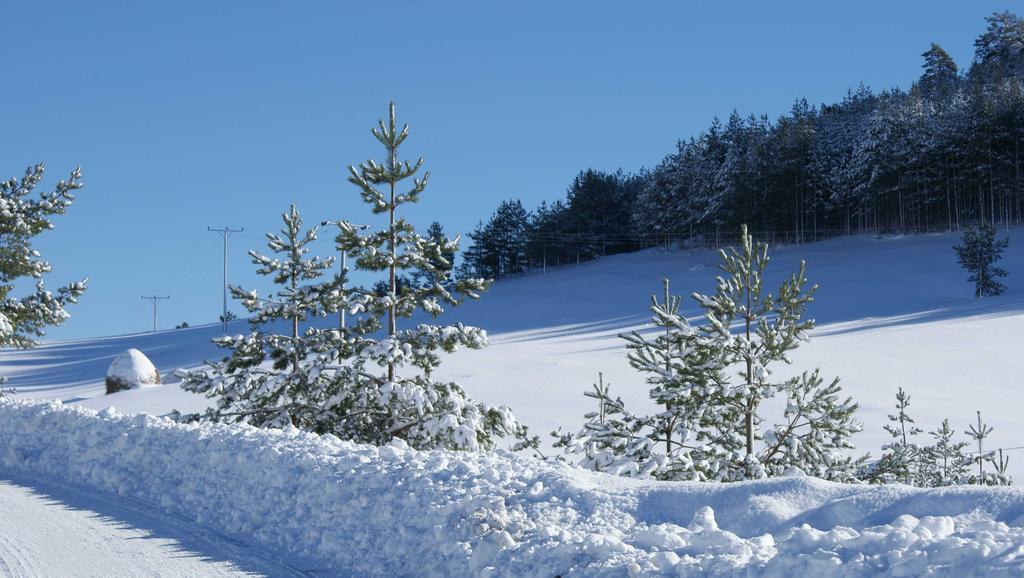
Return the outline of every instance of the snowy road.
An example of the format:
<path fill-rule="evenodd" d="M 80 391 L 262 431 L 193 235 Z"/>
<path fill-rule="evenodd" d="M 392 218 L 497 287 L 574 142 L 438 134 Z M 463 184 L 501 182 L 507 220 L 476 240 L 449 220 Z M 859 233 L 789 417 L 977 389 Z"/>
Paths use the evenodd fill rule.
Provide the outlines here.
<path fill-rule="evenodd" d="M 138 501 L 57 483 L 43 482 L 0 472 L 0 576 L 27 577 L 78 576 L 300 576 L 308 574 L 276 560 L 262 549 L 219 534 L 187 520 Z"/>

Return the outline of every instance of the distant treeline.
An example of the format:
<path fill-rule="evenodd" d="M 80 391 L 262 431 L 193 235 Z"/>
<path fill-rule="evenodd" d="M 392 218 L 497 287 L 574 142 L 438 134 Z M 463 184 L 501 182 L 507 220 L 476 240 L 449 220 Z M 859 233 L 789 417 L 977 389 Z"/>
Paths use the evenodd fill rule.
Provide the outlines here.
<path fill-rule="evenodd" d="M 506 201 L 471 233 L 472 245 L 466 250 L 464 268 L 493 278 L 686 239 L 710 242 L 732 237 L 743 222 L 769 241 L 803 242 L 834 235 L 861 232 L 914 232 L 955 229 L 966 223 L 1021 224 L 1024 209 L 1024 20 L 1008 11 L 987 17 L 987 29 L 975 41 L 975 58 L 964 73 L 944 49 L 934 42 L 924 54 L 923 73 L 908 91 L 896 89 L 875 93 L 863 84 L 838 103 L 816 107 L 799 98 L 790 111 L 773 122 L 764 115 L 743 117 L 735 112 L 724 123 L 716 117 L 702 134 L 683 141 L 656 166 L 630 174 L 583 170 L 570 185 L 566 198 L 528 211 L 519 200 Z"/>

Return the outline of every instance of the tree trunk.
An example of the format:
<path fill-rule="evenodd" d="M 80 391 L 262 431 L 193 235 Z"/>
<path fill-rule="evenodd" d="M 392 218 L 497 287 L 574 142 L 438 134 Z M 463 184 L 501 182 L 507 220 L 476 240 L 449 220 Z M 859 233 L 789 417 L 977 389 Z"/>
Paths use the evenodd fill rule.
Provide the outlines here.
<path fill-rule="evenodd" d="M 748 395 L 750 395 L 750 401 L 746 409 L 745 420 L 746 449 L 748 455 L 753 455 L 754 451 L 753 426 L 753 412 L 756 407 L 755 398 L 753 394 L 753 381 L 752 368 L 753 362 L 750 349 L 751 329 L 751 281 L 749 267 L 748 269 L 745 284 L 746 301 L 745 330 L 747 351 L 746 360 L 746 377 L 748 388 Z"/>
<path fill-rule="evenodd" d="M 674 421 L 671 417 L 667 420 L 666 431 L 666 455 L 670 454 L 672 449 L 671 444 Z M 669 301 L 671 297 L 670 292 L 670 283 L 668 278 L 664 278 L 664 307 L 669 308 Z M 666 351 L 666 375 L 669 375 L 671 371 L 671 363 L 668 355 Z M 666 336 L 666 348 L 669 343 L 668 341 L 671 337 L 671 329 L 667 326 L 665 330 Z M 671 402 L 666 401 L 665 407 L 667 412 L 671 411 L 672 406 Z"/>
<path fill-rule="evenodd" d="M 396 306 L 395 302 L 397 298 L 396 281 L 396 244 L 395 221 L 395 183 L 392 179 L 390 183 L 389 226 L 389 251 L 391 259 L 389 267 L 389 282 L 390 300 L 388 311 L 388 336 L 393 337 L 396 333 Z M 396 148 L 392 148 L 390 152 L 390 167 L 393 171 L 397 170 Z M 395 366 L 394 362 L 388 362 L 388 381 L 393 382 L 395 378 Z"/>
<path fill-rule="evenodd" d="M 299 372 L 299 351 L 297 346 L 298 340 L 298 326 L 299 322 L 298 309 L 298 304 L 296 303 L 297 279 L 297 273 L 293 272 L 290 277 L 292 314 L 292 322 L 293 372 Z M 300 257 L 295 249 L 292 250 L 296 260 Z M 293 238 L 293 248 L 295 245 L 295 241 Z"/>

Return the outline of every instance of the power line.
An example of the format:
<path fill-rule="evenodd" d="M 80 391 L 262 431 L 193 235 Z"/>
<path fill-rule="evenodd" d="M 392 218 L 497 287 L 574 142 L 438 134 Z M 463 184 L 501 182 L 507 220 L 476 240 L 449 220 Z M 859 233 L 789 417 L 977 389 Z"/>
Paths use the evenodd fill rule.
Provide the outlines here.
<path fill-rule="evenodd" d="M 227 333 L 228 316 L 227 301 L 228 290 L 227 263 L 227 241 L 231 234 L 244 232 L 244 228 L 232 229 L 227 227 L 221 228 L 214 228 L 208 227 L 208 231 L 220 233 L 223 239 L 223 305 L 221 318 L 223 326 L 223 333 Z"/>
<path fill-rule="evenodd" d="M 158 323 L 157 310 L 158 302 L 162 300 L 166 300 L 170 299 L 170 296 L 158 296 L 155 295 L 151 296 L 141 296 L 141 299 L 146 300 L 152 301 L 153 309 L 153 332 L 157 332 Z"/>
<path fill-rule="evenodd" d="M 1024 450 L 1024 446 L 1016 446 L 1018 447 L 998 448 L 997 448 L 988 452 L 983 452 L 986 453 L 993 453 L 1000 450 L 1005 451 L 1007 451 Z M 972 453 L 976 453 L 978 452 L 974 452 Z"/>

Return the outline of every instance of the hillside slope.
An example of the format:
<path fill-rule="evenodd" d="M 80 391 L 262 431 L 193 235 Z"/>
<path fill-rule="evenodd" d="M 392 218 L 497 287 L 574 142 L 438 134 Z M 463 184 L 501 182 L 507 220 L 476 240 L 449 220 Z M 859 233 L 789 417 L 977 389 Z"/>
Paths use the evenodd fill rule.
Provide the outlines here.
<path fill-rule="evenodd" d="M 912 395 L 912 412 L 926 431 L 948 416 L 961 432 L 979 409 L 996 429 L 992 443 L 1005 447 L 1024 446 L 1024 424 L 1017 416 L 1024 404 L 1024 353 L 1019 342 L 1024 330 L 1024 230 L 1012 230 L 1010 245 L 1002 264 L 1010 273 L 1006 295 L 976 301 L 950 249 L 958 236 L 949 234 L 880 238 L 859 236 L 773 249 L 768 284 L 773 286 L 806 259 L 810 281 L 821 285 L 810 312 L 819 322 L 810 342 L 795 353 L 793 366 L 780 368 L 779 376 L 820 365 L 825 376 L 839 375 L 848 393 L 860 402 L 865 431 L 856 438 L 860 449 L 876 451 L 886 438 L 882 427 L 900 385 Z M 578 427 L 589 404 L 582 394 L 601 372 L 628 404 L 645 405 L 647 387 L 627 365 L 620 332 L 645 327 L 650 293 L 660 291 L 662 277 L 670 277 L 674 293 L 712 292 L 718 259 L 716 253 L 650 250 L 501 281 L 481 300 L 456 309 L 444 318 L 479 325 L 491 334 L 491 346 L 485 350 L 458 352 L 442 368 L 438 377 L 458 380 L 477 398 L 508 405 L 536 432 Z M 123 411 L 163 414 L 172 409 L 195 410 L 207 402 L 172 386 L 103 396 L 103 375 L 112 357 L 131 346 L 144 351 L 163 373 L 176 367 L 192 367 L 220 354 L 208 340 L 221 332 L 217 325 L 156 333 L 47 343 L 34 351 L 0 351 L 0 368 L 23 397 L 59 399 L 98 409 L 112 405 Z M 1024 455 L 1011 454 L 1011 468 L 1018 478 L 1024 477 Z M 698 315 L 694 302 L 687 300 L 686 312 Z M 245 331 L 245 322 L 234 322 L 232 332 Z"/>

